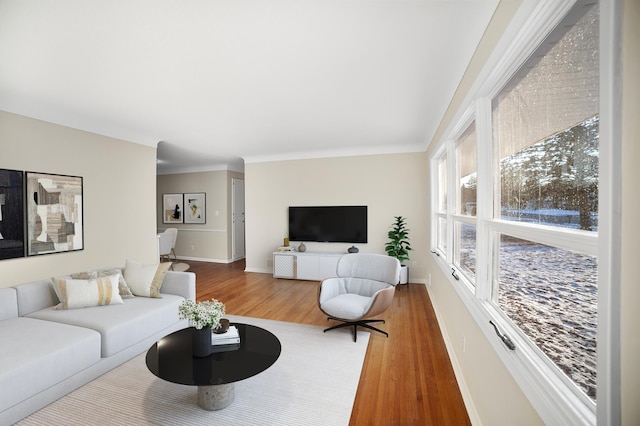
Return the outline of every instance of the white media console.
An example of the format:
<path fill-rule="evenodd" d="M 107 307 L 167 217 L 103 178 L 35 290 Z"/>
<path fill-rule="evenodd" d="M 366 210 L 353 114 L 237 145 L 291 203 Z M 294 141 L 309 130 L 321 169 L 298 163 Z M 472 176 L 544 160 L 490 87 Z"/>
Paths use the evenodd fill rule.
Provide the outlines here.
<path fill-rule="evenodd" d="M 273 253 L 273 274 L 274 278 L 282 278 L 302 280 L 309 280 L 320 281 L 324 279 L 336 276 L 336 270 L 338 259 L 346 253 L 334 252 L 295 252 L 279 251 Z"/>

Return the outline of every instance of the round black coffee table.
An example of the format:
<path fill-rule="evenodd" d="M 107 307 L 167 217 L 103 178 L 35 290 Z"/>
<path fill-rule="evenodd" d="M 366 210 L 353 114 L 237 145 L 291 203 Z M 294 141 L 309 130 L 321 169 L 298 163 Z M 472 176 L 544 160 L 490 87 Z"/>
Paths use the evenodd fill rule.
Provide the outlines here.
<path fill-rule="evenodd" d="M 240 345 L 213 348 L 220 351 L 203 358 L 192 357 L 192 343 L 193 327 L 177 331 L 161 339 L 150 348 L 146 355 L 146 363 L 149 370 L 159 378 L 178 384 L 198 386 L 198 405 L 207 410 L 217 410 L 227 407 L 234 399 L 234 382 L 249 378 L 265 370 L 275 363 L 281 352 L 281 346 L 277 337 L 268 331 L 258 327 L 246 324 L 232 323 L 238 330 L 240 337 Z"/>

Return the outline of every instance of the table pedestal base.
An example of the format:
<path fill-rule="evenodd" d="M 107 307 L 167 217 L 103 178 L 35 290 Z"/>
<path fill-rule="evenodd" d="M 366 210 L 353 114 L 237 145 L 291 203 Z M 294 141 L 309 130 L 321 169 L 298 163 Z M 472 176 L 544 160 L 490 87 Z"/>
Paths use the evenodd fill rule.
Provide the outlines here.
<path fill-rule="evenodd" d="M 205 410 L 212 411 L 224 409 L 231 404 L 234 399 L 235 394 L 234 389 L 234 383 L 227 384 L 206 386 L 198 386 L 198 405 Z"/>

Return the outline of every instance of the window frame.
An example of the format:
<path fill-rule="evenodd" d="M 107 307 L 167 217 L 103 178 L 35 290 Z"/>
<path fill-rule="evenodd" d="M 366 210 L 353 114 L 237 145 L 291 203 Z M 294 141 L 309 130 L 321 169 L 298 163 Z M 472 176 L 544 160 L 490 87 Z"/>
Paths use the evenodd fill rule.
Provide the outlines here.
<path fill-rule="evenodd" d="M 620 221 L 620 128 L 619 51 L 616 44 L 620 36 L 621 6 L 618 1 L 600 3 L 600 168 L 599 231 L 562 230 L 543 225 L 507 221 L 493 217 L 494 205 L 493 194 L 499 184 L 494 176 L 498 161 L 493 155 L 491 102 L 519 68 L 575 5 L 578 0 L 546 0 L 539 2 L 525 0 L 464 101 L 430 157 L 431 179 L 431 245 L 434 258 L 496 352 L 545 423 L 617 424 L 620 419 L 620 374 L 619 369 L 620 349 L 620 323 L 615 314 L 620 303 L 619 287 Z M 597 404 L 575 390 L 574 386 L 532 342 L 515 330 L 511 323 L 492 298 L 497 273 L 489 263 L 490 254 L 498 250 L 497 233 L 504 233 L 543 244 L 592 255 L 598 257 Z M 476 228 L 476 287 L 464 279 L 456 280 L 451 273 L 454 263 L 453 226 L 469 217 L 456 214 L 455 183 L 455 143 L 468 126 L 475 121 L 478 174 Z M 446 212 L 439 211 L 440 187 L 437 164 L 444 158 L 446 163 L 448 200 Z M 497 337 L 488 320 L 492 321 L 515 342 L 518 351 L 509 351 Z M 437 247 L 439 221 L 444 218 L 447 225 L 447 243 L 445 252 Z"/>

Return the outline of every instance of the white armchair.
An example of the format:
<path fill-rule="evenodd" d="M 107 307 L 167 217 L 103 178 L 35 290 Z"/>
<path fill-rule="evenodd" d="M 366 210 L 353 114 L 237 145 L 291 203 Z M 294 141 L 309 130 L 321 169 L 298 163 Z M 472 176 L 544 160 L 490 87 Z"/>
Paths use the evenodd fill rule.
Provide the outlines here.
<path fill-rule="evenodd" d="M 165 233 L 171 236 L 171 254 L 173 254 L 173 257 L 174 261 L 178 259 L 177 258 L 175 251 L 176 241 L 177 241 L 178 229 L 176 228 L 166 228 Z"/>
<path fill-rule="evenodd" d="M 393 299 L 395 288 L 399 281 L 401 265 L 397 259 L 386 255 L 357 253 L 344 255 L 339 259 L 337 267 L 337 277 L 324 280 L 320 285 L 318 295 L 318 306 L 328 316 L 328 320 L 336 320 L 342 322 L 323 331 L 326 331 L 344 327 L 353 327 L 353 340 L 357 340 L 357 326 L 383 333 L 388 337 L 388 333 L 370 325 L 370 323 L 385 322 L 381 319 L 371 319 L 371 317 L 381 314 L 389 307 Z"/>
<path fill-rule="evenodd" d="M 166 260 L 171 262 L 170 256 L 171 252 L 172 236 L 165 232 L 158 234 L 159 253 L 160 257 L 160 261 Z"/>

